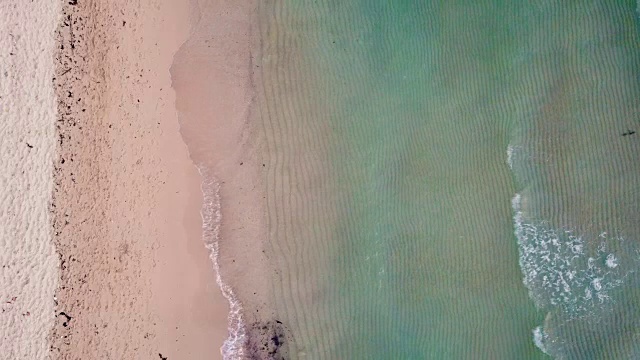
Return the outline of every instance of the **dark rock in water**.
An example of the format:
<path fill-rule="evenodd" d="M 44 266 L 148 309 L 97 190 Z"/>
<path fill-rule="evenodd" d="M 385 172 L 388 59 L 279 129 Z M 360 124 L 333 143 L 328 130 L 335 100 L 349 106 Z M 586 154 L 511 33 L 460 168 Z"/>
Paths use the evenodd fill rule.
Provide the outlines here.
<path fill-rule="evenodd" d="M 288 334 L 288 330 L 282 322 L 278 320 L 272 320 L 265 322 L 255 322 L 249 326 L 247 346 L 249 358 L 257 360 L 283 360 L 290 359 L 288 345 L 290 338 Z"/>

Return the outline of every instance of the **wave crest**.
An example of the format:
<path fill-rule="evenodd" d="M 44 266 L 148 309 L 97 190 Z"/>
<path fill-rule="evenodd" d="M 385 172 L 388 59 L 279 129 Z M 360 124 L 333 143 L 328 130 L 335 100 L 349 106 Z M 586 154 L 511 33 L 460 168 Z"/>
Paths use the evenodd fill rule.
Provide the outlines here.
<path fill-rule="evenodd" d="M 619 254 L 626 246 L 624 238 L 601 233 L 597 238 L 587 241 L 585 236 L 568 229 L 553 229 L 546 221 L 527 220 L 521 208 L 522 195 L 516 194 L 513 200 L 515 232 L 519 245 L 520 265 L 523 275 L 523 282 L 529 290 L 529 294 L 539 308 L 553 308 L 560 307 L 571 317 L 583 316 L 596 306 L 601 309 L 613 301 L 611 291 L 624 283 L 624 279 L 638 267 L 640 257 L 635 254 Z"/>

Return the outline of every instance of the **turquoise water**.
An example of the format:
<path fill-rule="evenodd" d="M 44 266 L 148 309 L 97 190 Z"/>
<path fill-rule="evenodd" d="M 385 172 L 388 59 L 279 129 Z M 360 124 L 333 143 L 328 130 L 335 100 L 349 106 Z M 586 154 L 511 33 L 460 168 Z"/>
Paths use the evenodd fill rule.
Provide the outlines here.
<path fill-rule="evenodd" d="M 635 310 L 638 224 L 638 139 L 620 134 L 638 127 L 638 53 L 634 2 L 476 1 L 339 1 L 280 0 L 263 2 L 259 6 L 260 39 L 258 96 L 259 126 L 267 145 L 264 183 L 267 196 L 269 236 L 266 251 L 273 265 L 274 315 L 286 330 L 286 346 L 270 357 L 324 359 L 532 359 L 549 357 L 584 359 L 631 356 L 639 318 Z M 584 295 L 587 287 L 593 287 L 589 300 Z M 599 294 L 613 300 L 600 302 Z"/>

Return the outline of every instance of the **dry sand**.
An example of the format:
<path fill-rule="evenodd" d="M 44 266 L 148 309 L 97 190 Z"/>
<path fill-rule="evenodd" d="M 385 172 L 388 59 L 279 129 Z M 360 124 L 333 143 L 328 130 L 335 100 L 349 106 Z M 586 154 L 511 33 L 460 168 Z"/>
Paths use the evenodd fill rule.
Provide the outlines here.
<path fill-rule="evenodd" d="M 47 1 L 26 2 L 19 0 L 0 0 L 0 359 L 44 359 L 48 352 L 46 338 L 48 329 L 53 325 L 54 292 L 57 285 L 57 260 L 51 239 L 49 206 L 53 181 L 52 171 L 55 146 L 55 98 L 51 83 L 54 70 L 52 59 L 55 44 L 53 36 L 59 9 L 58 3 Z"/>
<path fill-rule="evenodd" d="M 49 336 L 51 358 L 74 359 L 211 359 L 220 357 L 219 349 L 227 335 L 227 304 L 216 284 L 213 267 L 202 241 L 200 177 L 188 156 L 187 149 L 180 136 L 169 69 L 175 52 L 187 37 L 195 13 L 186 0 L 116 0 L 73 1 L 63 0 L 63 15 L 57 29 L 56 74 L 54 84 L 59 101 L 57 125 L 58 140 L 53 201 L 53 221 L 54 241 L 60 258 L 59 287 L 57 291 L 56 322 Z"/>

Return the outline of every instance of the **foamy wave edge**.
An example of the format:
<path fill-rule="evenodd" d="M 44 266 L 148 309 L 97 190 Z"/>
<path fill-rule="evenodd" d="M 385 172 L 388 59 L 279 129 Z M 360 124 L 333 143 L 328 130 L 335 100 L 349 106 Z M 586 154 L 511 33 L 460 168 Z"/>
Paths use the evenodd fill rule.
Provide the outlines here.
<path fill-rule="evenodd" d="M 511 201 L 513 212 L 514 233 L 519 243 L 520 240 L 518 232 L 522 224 L 522 216 L 521 206 L 522 198 L 520 193 L 515 193 L 515 194 Z M 547 339 L 547 335 L 541 325 L 532 330 L 532 341 L 539 350 L 548 355 L 552 355 L 547 350 L 544 344 Z M 513 174 L 514 171 L 513 167 L 514 163 L 514 155 L 516 148 L 510 144 L 509 144 L 506 151 L 507 155 L 506 162 Z M 523 284 L 527 289 L 530 297 L 536 305 L 538 307 L 534 297 L 526 281 L 526 275 L 523 273 Z M 520 244 L 518 244 L 519 258 L 519 265 L 522 273 L 523 269 L 523 257 L 522 257 Z"/>
<path fill-rule="evenodd" d="M 222 280 L 219 262 L 219 238 L 221 219 L 222 219 L 220 197 L 219 195 L 220 185 L 214 176 L 201 166 L 196 167 L 202 178 L 202 183 L 201 188 L 203 195 L 203 205 L 201 210 L 201 214 L 203 222 L 203 239 L 205 246 L 209 251 L 209 256 L 214 266 L 216 277 L 216 281 L 224 296 L 227 300 L 230 306 L 230 311 L 228 317 L 228 330 L 229 336 L 224 342 L 220 350 L 224 360 L 245 359 L 246 329 L 242 314 L 242 309 L 241 302 L 238 300 L 231 287 Z"/>

